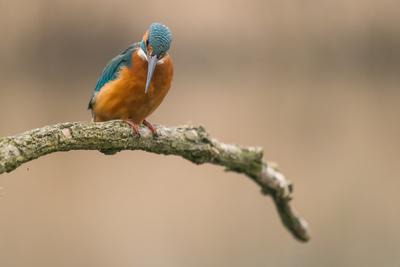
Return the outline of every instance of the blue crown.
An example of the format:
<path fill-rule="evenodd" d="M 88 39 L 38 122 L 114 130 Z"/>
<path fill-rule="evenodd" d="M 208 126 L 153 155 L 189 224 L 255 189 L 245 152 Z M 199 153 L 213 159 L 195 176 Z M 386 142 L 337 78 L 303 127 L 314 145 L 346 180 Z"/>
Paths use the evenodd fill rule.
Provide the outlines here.
<path fill-rule="evenodd" d="M 172 34 L 169 28 L 163 24 L 159 23 L 154 23 L 150 25 L 149 30 L 149 35 L 148 40 L 153 49 L 153 54 L 158 56 L 162 56 L 163 55 L 169 50 L 172 39 Z"/>

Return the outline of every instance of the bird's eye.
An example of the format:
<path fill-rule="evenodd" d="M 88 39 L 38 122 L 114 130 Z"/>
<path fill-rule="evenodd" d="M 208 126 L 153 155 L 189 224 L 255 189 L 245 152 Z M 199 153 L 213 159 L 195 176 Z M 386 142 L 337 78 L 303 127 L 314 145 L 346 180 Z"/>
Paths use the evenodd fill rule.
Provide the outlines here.
<path fill-rule="evenodd" d="M 145 43 L 147 47 L 149 44 L 149 40 L 147 39 Z"/>

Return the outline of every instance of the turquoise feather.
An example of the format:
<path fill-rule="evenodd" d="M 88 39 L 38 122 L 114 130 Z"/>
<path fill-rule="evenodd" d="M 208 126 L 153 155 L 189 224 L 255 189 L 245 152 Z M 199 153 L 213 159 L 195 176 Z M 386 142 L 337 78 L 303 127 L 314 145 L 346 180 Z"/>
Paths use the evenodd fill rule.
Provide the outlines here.
<path fill-rule="evenodd" d="M 130 46 L 120 54 L 112 59 L 107 65 L 103 71 L 99 79 L 95 88 L 96 93 L 97 92 L 107 83 L 117 78 L 120 68 L 124 66 L 130 67 L 131 66 L 132 54 L 139 47 L 139 43 L 135 43 Z"/>
<path fill-rule="evenodd" d="M 139 43 L 135 43 L 131 45 L 117 56 L 112 59 L 106 66 L 103 71 L 97 83 L 93 94 L 88 105 L 88 109 L 92 108 L 94 104 L 94 98 L 97 93 L 102 89 L 105 84 L 111 81 L 116 79 L 121 68 L 125 66 L 131 67 L 132 59 L 132 53 L 136 51 L 139 47 Z"/>
<path fill-rule="evenodd" d="M 169 28 L 166 26 L 160 23 L 154 23 L 150 25 L 149 30 L 149 44 L 152 46 L 153 50 L 153 55 L 157 55 L 159 59 L 160 58 L 169 50 L 171 42 L 172 42 L 172 34 Z"/>

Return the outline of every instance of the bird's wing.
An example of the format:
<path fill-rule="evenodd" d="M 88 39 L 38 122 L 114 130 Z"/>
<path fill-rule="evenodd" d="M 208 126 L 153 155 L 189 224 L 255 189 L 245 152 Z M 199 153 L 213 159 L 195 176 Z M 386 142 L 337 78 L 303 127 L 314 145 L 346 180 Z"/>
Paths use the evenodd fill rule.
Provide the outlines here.
<path fill-rule="evenodd" d="M 139 43 L 134 43 L 125 50 L 120 54 L 112 59 L 106 66 L 103 71 L 96 85 L 95 89 L 91 98 L 89 102 L 88 109 L 92 109 L 95 101 L 95 97 L 98 92 L 102 89 L 104 85 L 113 80 L 117 78 L 120 68 L 126 66 L 131 67 L 132 53 L 139 48 Z"/>

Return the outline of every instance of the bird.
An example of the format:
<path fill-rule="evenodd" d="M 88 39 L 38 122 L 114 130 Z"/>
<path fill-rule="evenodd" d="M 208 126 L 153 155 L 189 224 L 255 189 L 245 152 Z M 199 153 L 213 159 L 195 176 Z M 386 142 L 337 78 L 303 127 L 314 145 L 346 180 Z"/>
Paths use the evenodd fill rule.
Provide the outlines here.
<path fill-rule="evenodd" d="M 156 129 L 146 118 L 156 110 L 167 94 L 171 86 L 174 71 L 172 59 L 168 52 L 172 41 L 172 32 L 167 26 L 161 23 L 152 23 L 144 34 L 141 41 L 132 44 L 109 62 L 101 73 L 89 102 L 88 107 L 92 113 L 92 120 L 95 122 L 100 122 L 112 120 L 123 120 L 130 125 L 134 133 L 140 136 L 139 127 L 142 123 L 150 130 L 153 135 L 157 135 Z"/>

